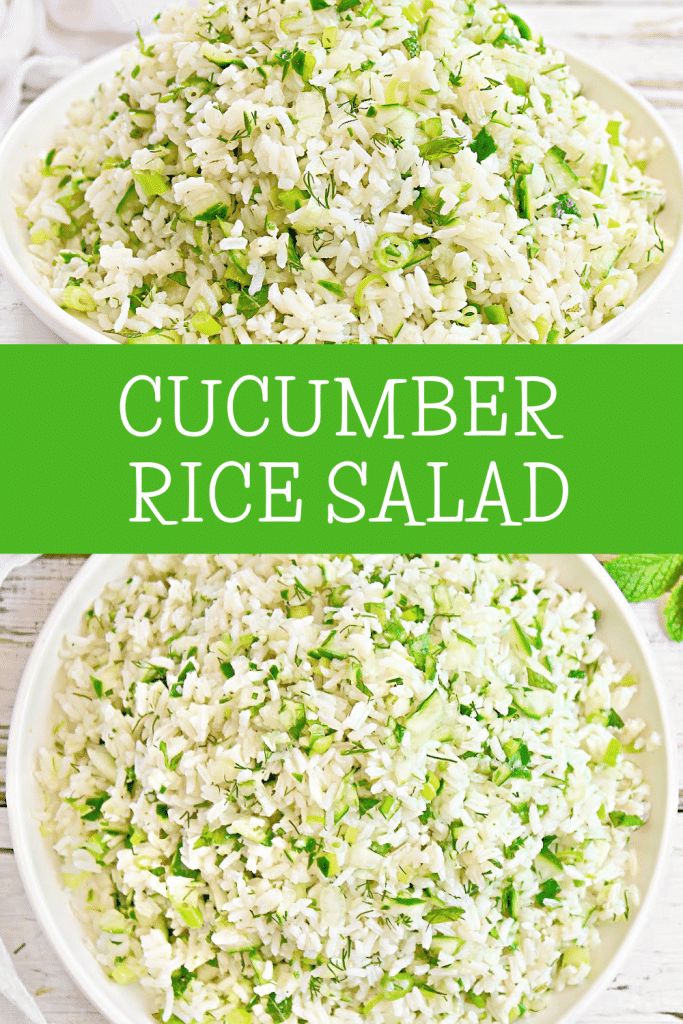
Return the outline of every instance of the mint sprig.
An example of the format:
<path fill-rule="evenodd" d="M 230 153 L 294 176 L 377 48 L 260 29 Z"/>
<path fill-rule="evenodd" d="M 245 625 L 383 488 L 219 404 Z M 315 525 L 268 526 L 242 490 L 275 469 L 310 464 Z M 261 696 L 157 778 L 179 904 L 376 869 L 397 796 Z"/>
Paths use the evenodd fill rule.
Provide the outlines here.
<path fill-rule="evenodd" d="M 664 608 L 664 615 L 666 627 L 669 634 L 675 641 L 683 642 L 683 578 L 681 578 L 671 592 Z"/>
<path fill-rule="evenodd" d="M 606 563 L 605 567 L 629 602 L 637 602 L 655 599 L 671 591 L 664 608 L 664 618 L 666 629 L 672 639 L 679 642 L 683 641 L 683 554 L 625 554 Z"/>

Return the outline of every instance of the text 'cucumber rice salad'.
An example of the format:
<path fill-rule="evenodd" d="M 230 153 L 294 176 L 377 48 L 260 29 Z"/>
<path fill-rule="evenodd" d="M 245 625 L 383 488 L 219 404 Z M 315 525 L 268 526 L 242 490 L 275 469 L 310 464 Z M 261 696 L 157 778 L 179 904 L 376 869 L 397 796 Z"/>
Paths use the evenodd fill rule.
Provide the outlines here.
<path fill-rule="evenodd" d="M 491 0 L 294 0 L 236 3 L 172 7 L 158 19 L 158 35 L 126 51 L 121 70 L 102 85 L 94 99 L 77 102 L 50 153 L 25 172 L 19 210 L 28 222 L 31 253 L 55 302 L 86 317 L 101 330 L 138 343 L 563 342 L 579 339 L 618 313 L 635 298 L 639 274 L 662 258 L 665 246 L 655 221 L 665 199 L 663 187 L 645 172 L 653 144 L 628 137 L 625 119 L 584 98 L 561 53 L 547 47 L 522 19 Z"/>
<path fill-rule="evenodd" d="M 632 836 L 649 816 L 649 792 L 636 756 L 659 741 L 625 711 L 637 685 L 595 636 L 597 614 L 583 593 L 567 591 L 540 566 L 517 557 L 469 556 L 276 557 L 266 556 L 153 556 L 135 559 L 128 579 L 108 586 L 84 616 L 82 632 L 64 640 L 59 709 L 49 747 L 40 753 L 39 777 L 46 799 L 43 828 L 59 856 L 62 876 L 103 969 L 119 984 L 142 983 L 156 1019 L 177 1024 L 268 1024 L 278 1022 L 512 1021 L 543 1006 L 552 992 L 585 980 L 604 924 L 627 916 L 638 899 Z"/>

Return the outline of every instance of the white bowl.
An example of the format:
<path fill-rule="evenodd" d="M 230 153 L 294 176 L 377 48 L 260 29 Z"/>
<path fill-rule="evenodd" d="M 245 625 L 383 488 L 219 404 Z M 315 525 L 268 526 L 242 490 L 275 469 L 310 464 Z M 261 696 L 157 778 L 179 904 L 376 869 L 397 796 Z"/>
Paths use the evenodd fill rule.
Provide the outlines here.
<path fill-rule="evenodd" d="M 82 614 L 107 582 L 125 576 L 130 555 L 100 555 L 92 557 L 71 582 L 48 618 L 25 669 L 11 723 L 7 767 L 7 797 L 13 846 L 22 880 L 37 917 L 69 972 L 91 1002 L 114 1024 L 153 1024 L 139 986 L 117 987 L 104 974 L 85 944 L 83 929 L 70 910 L 68 895 L 61 887 L 56 858 L 40 834 L 36 816 L 42 802 L 34 773 L 37 750 L 47 742 L 52 711 L 51 691 L 59 666 L 57 653 L 63 634 L 78 629 Z M 649 822 L 634 837 L 639 859 L 638 880 L 642 901 L 629 920 L 605 926 L 590 978 L 584 985 L 554 995 L 547 1009 L 532 1017 L 534 1024 L 563 1024 L 584 1012 L 589 1001 L 608 985 L 640 932 L 661 875 L 676 807 L 674 748 L 664 704 L 664 696 L 644 636 L 636 618 L 611 578 L 592 556 L 580 555 L 530 556 L 548 568 L 555 567 L 560 581 L 569 587 L 584 589 L 602 613 L 598 631 L 617 659 L 629 662 L 641 685 L 631 706 L 634 714 L 643 718 L 663 736 L 660 749 L 640 756 L 652 790 L 652 812 Z"/>
<path fill-rule="evenodd" d="M 46 292 L 38 277 L 27 247 L 26 225 L 17 216 L 14 201 L 22 168 L 51 149 L 57 126 L 64 122 L 67 109 L 76 100 L 93 94 L 100 83 L 112 75 L 121 63 L 118 49 L 85 66 L 47 91 L 29 107 L 8 132 L 0 147 L 0 265 L 27 305 L 41 321 L 66 341 L 74 343 L 119 343 L 117 336 L 104 334 L 85 319 L 62 310 Z M 618 342 L 634 325 L 671 282 L 683 259 L 683 164 L 676 144 L 667 126 L 655 109 L 633 89 L 605 72 L 575 56 L 567 55 L 569 65 L 582 84 L 585 93 L 609 110 L 621 111 L 630 122 L 632 134 L 650 140 L 658 136 L 664 144 L 649 169 L 665 184 L 668 200 L 659 222 L 662 230 L 672 244 L 663 262 L 641 276 L 637 298 L 625 311 L 587 336 L 585 342 Z"/>

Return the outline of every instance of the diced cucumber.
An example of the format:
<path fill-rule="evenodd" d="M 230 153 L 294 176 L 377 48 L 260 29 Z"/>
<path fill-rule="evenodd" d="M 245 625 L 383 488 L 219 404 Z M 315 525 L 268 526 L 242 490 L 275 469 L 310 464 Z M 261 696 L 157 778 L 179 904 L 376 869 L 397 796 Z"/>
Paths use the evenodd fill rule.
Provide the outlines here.
<path fill-rule="evenodd" d="M 578 946 L 572 946 L 564 950 L 561 957 L 561 967 L 578 967 L 590 964 L 590 955 L 586 948 Z"/>
<path fill-rule="evenodd" d="M 352 781 L 352 775 L 345 777 L 338 791 L 336 799 L 333 806 L 334 820 L 335 824 L 341 821 L 351 808 L 358 803 L 357 793 Z"/>
<path fill-rule="evenodd" d="M 235 1007 L 227 1012 L 224 1016 L 224 1024 L 252 1024 L 253 1018 L 251 1013 L 246 1008 L 240 1007 Z"/>
<path fill-rule="evenodd" d="M 435 951 L 448 953 L 452 955 L 456 955 L 464 945 L 464 940 L 456 936 L 438 935 L 433 936 L 431 943 L 430 949 Z"/>
<path fill-rule="evenodd" d="M 433 772 L 429 771 L 425 780 L 425 782 L 421 790 L 421 796 L 429 803 L 434 799 L 439 789 L 440 783 L 439 777 Z"/>
<path fill-rule="evenodd" d="M 144 130 L 149 130 L 154 126 L 155 120 L 155 115 L 153 111 L 133 110 L 130 115 L 132 121 L 135 126 Z"/>
<path fill-rule="evenodd" d="M 243 61 L 231 56 L 218 46 L 207 42 L 202 45 L 201 50 L 201 55 L 211 63 L 220 68 L 225 68 L 231 65 L 236 65 L 243 68 L 247 66 Z"/>
<path fill-rule="evenodd" d="M 503 306 L 499 304 L 494 304 L 492 305 L 485 305 L 483 308 L 484 315 L 488 323 L 496 325 L 507 324 L 508 320 L 506 312 Z"/>
<path fill-rule="evenodd" d="M 110 978 L 117 984 L 124 986 L 130 984 L 138 979 L 140 975 L 140 971 L 127 962 L 121 962 L 114 965 L 111 971 Z"/>
<path fill-rule="evenodd" d="M 129 927 L 130 923 L 118 910 L 112 909 L 105 912 L 100 919 L 100 929 L 104 932 L 116 935 L 121 934 L 125 934 Z"/>
<path fill-rule="evenodd" d="M 621 132 L 622 122 L 616 120 L 612 120 L 608 122 L 606 127 L 608 136 L 612 145 L 617 146 L 621 145 Z"/>
<path fill-rule="evenodd" d="M 553 186 L 559 192 L 566 192 L 573 188 L 578 181 L 578 177 L 566 160 L 566 154 L 559 146 L 552 146 L 543 159 L 543 167 Z"/>
<path fill-rule="evenodd" d="M 177 332 L 170 329 L 161 329 L 163 330 L 153 331 L 133 336 L 127 339 L 127 344 L 138 345 L 151 345 L 174 344 L 180 344 L 181 340 L 180 336 Z"/>
<path fill-rule="evenodd" d="M 156 171 L 145 171 L 141 170 L 133 172 L 133 177 L 136 183 L 140 186 L 144 193 L 148 198 L 152 198 L 163 195 L 169 191 L 170 186 L 167 178 Z"/>
<path fill-rule="evenodd" d="M 390 128 L 394 135 L 398 136 L 411 143 L 414 139 L 418 118 L 418 114 L 403 104 L 397 103 L 393 104 L 385 104 L 378 107 L 376 118 L 378 123 L 386 128 Z"/>
<path fill-rule="evenodd" d="M 419 704 L 415 711 L 408 715 L 405 721 L 405 728 L 412 738 L 414 744 L 420 744 L 432 739 L 443 738 L 448 731 L 446 724 L 447 706 L 440 692 L 435 688 L 429 696 Z"/>
<path fill-rule="evenodd" d="M 552 694 L 544 690 L 528 692 L 520 688 L 509 687 L 514 705 L 520 714 L 533 720 L 539 720 L 547 716 L 552 711 L 553 699 Z"/>
<path fill-rule="evenodd" d="M 445 583 L 438 583 L 433 588 L 433 597 L 436 614 L 449 615 L 454 613 L 454 609 L 451 592 Z"/>
<path fill-rule="evenodd" d="M 199 311 L 190 320 L 190 326 L 195 332 L 204 336 L 211 337 L 218 335 L 221 331 L 221 325 L 208 313 L 204 311 Z"/>
<path fill-rule="evenodd" d="M 398 803 L 392 795 L 387 795 L 381 802 L 379 806 L 379 810 L 383 817 L 387 820 L 392 817 L 398 807 Z"/>

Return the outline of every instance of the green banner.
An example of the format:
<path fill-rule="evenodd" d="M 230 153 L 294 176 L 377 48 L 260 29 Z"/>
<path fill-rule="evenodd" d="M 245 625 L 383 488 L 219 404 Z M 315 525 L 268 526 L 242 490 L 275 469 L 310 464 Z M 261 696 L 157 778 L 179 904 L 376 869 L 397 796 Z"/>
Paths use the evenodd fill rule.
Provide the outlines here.
<path fill-rule="evenodd" d="M 392 347 L 91 347 L 7 346 L 0 348 L 0 374 L 3 381 L 0 525 L 3 550 L 96 551 L 440 551 L 679 551 L 683 533 L 682 413 L 683 346 L 577 346 L 569 347 L 398 346 Z"/>

